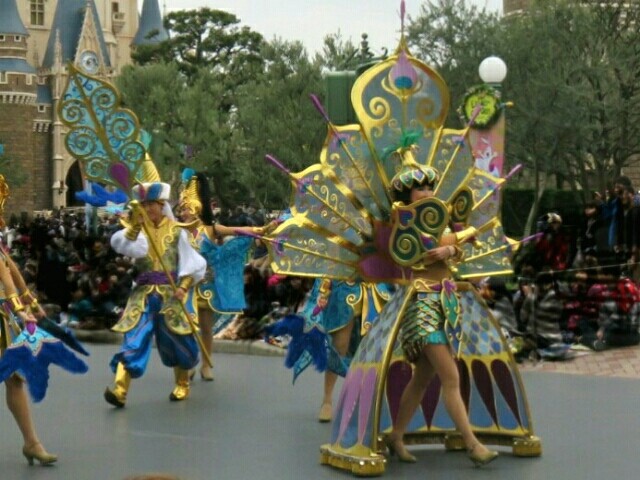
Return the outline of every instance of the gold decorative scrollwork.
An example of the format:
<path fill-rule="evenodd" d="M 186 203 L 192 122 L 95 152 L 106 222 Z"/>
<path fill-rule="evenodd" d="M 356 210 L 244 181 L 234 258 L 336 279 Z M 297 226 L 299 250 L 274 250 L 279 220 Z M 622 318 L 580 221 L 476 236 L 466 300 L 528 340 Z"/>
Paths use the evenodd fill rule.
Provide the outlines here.
<path fill-rule="evenodd" d="M 372 120 L 380 121 L 378 122 L 382 123 L 388 121 L 391 115 L 391 108 L 388 100 L 382 97 L 375 97 L 371 99 L 368 105 L 369 110 L 368 112 Z"/>
<path fill-rule="evenodd" d="M 433 127 L 434 123 L 437 119 L 430 118 L 433 116 L 436 107 L 434 101 L 430 98 L 426 97 L 421 99 L 417 102 L 416 109 L 416 118 L 425 129 Z"/>

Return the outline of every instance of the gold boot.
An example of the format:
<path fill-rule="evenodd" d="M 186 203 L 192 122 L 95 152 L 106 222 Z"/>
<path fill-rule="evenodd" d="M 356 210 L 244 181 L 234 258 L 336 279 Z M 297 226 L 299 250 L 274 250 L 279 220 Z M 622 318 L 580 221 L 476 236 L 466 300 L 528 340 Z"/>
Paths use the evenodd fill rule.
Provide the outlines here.
<path fill-rule="evenodd" d="M 131 376 L 122 363 L 118 363 L 114 383 L 115 387 L 112 391 L 108 386 L 104 393 L 104 397 L 107 402 L 117 408 L 122 408 L 125 406 L 127 394 L 131 380 Z"/>
<path fill-rule="evenodd" d="M 180 401 L 184 400 L 188 398 L 190 392 L 189 379 L 189 370 L 182 369 L 178 367 L 174 367 L 175 383 L 175 387 L 169 397 L 170 401 Z"/>

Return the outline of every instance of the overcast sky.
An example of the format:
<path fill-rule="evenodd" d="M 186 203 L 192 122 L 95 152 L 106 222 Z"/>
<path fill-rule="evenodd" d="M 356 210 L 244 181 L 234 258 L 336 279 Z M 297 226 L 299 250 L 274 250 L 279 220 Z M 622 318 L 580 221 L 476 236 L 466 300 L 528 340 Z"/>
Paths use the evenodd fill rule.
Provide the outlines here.
<path fill-rule="evenodd" d="M 159 0 L 161 6 L 165 4 L 168 11 L 186 9 L 192 9 L 204 6 L 229 11 L 239 17 L 242 23 L 259 32 L 269 40 L 276 36 L 289 40 L 300 40 L 311 54 L 321 48 L 324 36 L 340 31 L 344 39 L 350 39 L 358 45 L 362 32 L 368 33 L 370 47 L 375 53 L 380 51 L 381 47 L 395 48 L 399 37 L 399 13 L 400 0 Z M 501 12 L 503 0 L 465 0 L 471 4 Z M 421 0 L 406 0 L 407 13 L 415 17 L 420 10 Z"/>

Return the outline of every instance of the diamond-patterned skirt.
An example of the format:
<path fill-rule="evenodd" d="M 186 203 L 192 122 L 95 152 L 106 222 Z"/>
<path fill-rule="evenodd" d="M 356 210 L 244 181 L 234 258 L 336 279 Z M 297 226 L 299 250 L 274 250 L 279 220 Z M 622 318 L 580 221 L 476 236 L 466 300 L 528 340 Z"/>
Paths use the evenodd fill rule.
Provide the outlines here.
<path fill-rule="evenodd" d="M 402 320 L 400 335 L 402 346 L 405 356 L 410 362 L 415 363 L 419 358 L 422 352 L 423 346 L 429 344 L 448 344 L 444 328 L 445 319 L 442 307 L 440 292 L 417 292 L 412 302 L 407 308 Z"/>

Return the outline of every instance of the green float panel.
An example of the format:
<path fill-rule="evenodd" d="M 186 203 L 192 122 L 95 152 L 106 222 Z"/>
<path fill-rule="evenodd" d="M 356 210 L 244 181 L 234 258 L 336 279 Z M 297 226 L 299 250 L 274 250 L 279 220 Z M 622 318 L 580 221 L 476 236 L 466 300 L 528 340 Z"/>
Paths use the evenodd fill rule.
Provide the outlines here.
<path fill-rule="evenodd" d="M 326 103 L 328 114 L 332 122 L 336 125 L 348 125 L 356 122 L 355 114 L 352 106 L 350 97 L 352 88 L 357 74 L 353 71 L 341 71 L 339 72 L 331 72 L 327 74 L 325 78 L 326 84 Z"/>

